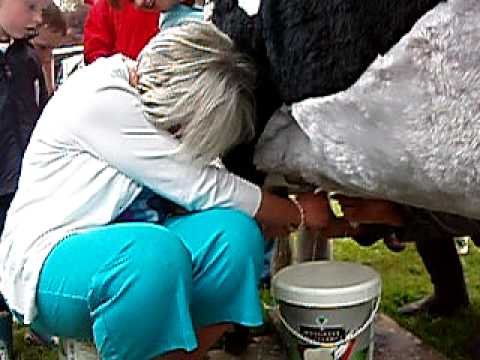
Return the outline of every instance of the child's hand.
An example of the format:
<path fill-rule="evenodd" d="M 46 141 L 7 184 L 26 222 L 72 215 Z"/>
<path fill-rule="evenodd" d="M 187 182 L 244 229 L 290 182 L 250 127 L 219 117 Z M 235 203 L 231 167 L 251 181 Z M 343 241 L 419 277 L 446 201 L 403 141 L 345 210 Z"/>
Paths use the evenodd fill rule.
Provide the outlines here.
<path fill-rule="evenodd" d="M 129 82 L 131 86 L 136 87 L 138 83 L 139 79 L 139 76 L 137 70 L 137 62 L 132 60 L 127 59 L 124 61 L 126 61 L 128 69 L 129 77 Z"/>

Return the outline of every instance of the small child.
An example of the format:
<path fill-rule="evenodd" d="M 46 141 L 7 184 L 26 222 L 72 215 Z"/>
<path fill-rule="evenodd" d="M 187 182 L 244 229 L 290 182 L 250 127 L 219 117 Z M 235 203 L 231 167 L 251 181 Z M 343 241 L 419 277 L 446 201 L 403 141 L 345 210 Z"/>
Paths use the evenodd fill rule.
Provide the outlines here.
<path fill-rule="evenodd" d="M 90 10 L 85 21 L 84 32 L 84 49 L 85 61 L 88 65 L 101 57 L 108 57 L 117 53 L 125 55 L 134 60 L 143 48 L 148 42 L 158 31 L 159 11 L 152 11 L 148 12 L 137 9 L 131 2 L 124 0 L 120 0 L 117 2 L 110 2 L 107 0 L 96 0 Z"/>
<path fill-rule="evenodd" d="M 167 11 L 161 14 L 160 23 L 159 25 L 160 29 L 165 29 L 173 26 L 177 26 L 185 22 L 192 21 L 202 21 L 204 17 L 203 1 L 198 1 L 190 3 L 186 1 L 179 3 Z"/>
<path fill-rule="evenodd" d="M 49 95 L 53 93 L 52 55 L 52 50 L 63 43 L 67 32 L 67 24 L 60 9 L 52 2 L 43 14 L 44 18 L 43 24 L 39 29 L 39 34 L 34 38 L 31 41 L 39 57 L 42 64 Z"/>
<path fill-rule="evenodd" d="M 0 152 L 1 156 L 0 167 L 0 235 L 2 231 L 8 208 L 16 190 L 24 151 L 29 141 L 30 136 L 47 98 L 45 82 L 40 62 L 33 49 L 27 39 L 38 34 L 38 28 L 42 22 L 42 13 L 51 0 L 31 0 L 27 1 L 11 0 L 0 0 L 0 38 L 9 40 L 9 44 L 5 52 L 0 52 Z M 0 339 L 5 347 L 0 355 L 1 359 L 13 359 L 11 328 L 11 317 L 7 306 L 0 295 L 0 307 L 2 334 Z"/>
<path fill-rule="evenodd" d="M 38 28 L 42 22 L 42 13 L 49 4 L 49 0 L 32 0 L 28 2 L 13 0 L 0 0 L 0 34 L 2 38 L 7 37 L 11 42 L 5 52 L 0 54 L 0 151 L 2 158 L 0 165 L 0 234 L 3 229 L 3 225 L 8 207 L 16 189 L 23 153 L 40 112 L 44 105 L 46 98 L 43 92 L 45 82 L 39 61 L 27 39 L 38 33 Z"/>

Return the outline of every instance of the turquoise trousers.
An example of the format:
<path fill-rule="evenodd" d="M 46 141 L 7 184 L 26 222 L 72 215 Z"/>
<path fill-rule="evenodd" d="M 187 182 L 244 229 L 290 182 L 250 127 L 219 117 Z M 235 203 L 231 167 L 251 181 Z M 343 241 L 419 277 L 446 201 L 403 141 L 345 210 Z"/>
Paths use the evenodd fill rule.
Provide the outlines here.
<path fill-rule="evenodd" d="M 126 223 L 102 226 L 67 238 L 58 244 L 46 259 L 40 277 L 36 298 L 38 314 L 32 325 L 38 331 L 63 337 L 93 340 L 102 359 L 147 360 L 177 349 L 192 351 L 197 347 L 196 329 L 219 323 L 238 323 L 248 326 L 261 326 L 262 319 L 257 286 L 262 271 L 263 253 L 263 238 L 255 221 L 239 211 L 215 209 L 169 219 L 164 225 L 145 223 Z"/>

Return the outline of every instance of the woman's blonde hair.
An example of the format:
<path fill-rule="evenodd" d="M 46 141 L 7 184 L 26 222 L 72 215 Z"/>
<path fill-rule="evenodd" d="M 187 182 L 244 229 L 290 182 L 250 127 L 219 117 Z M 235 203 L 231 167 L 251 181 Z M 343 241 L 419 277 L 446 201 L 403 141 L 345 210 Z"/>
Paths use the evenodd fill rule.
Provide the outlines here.
<path fill-rule="evenodd" d="M 179 150 L 185 150 L 198 159 L 209 161 L 223 154 L 234 145 L 253 136 L 254 132 L 253 115 L 254 111 L 253 90 L 255 84 L 256 72 L 250 59 L 236 50 L 231 39 L 216 28 L 213 24 L 205 22 L 191 22 L 164 30 L 151 40 L 138 57 L 138 89 L 146 118 L 158 128 L 164 130 L 180 129 L 178 133 L 182 144 Z"/>

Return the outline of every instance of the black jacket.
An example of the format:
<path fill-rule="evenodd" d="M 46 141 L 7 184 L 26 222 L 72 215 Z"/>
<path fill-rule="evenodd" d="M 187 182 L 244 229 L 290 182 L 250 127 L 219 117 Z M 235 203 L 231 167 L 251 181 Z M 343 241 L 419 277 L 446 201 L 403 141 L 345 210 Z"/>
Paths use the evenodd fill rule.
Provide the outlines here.
<path fill-rule="evenodd" d="M 0 53 L 0 196 L 16 192 L 21 163 L 25 149 L 29 141 L 31 134 L 43 108 L 48 100 L 48 94 L 40 60 L 27 40 L 17 40 L 10 45 L 5 53 Z"/>

